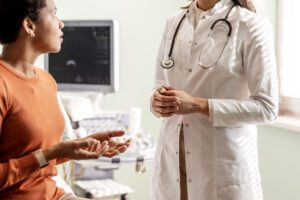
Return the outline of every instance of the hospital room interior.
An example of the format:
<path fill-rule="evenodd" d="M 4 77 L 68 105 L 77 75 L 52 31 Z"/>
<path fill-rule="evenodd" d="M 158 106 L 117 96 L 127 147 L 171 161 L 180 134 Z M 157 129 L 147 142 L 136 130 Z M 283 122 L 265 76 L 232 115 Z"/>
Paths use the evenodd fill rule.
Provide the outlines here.
<path fill-rule="evenodd" d="M 74 160 L 58 165 L 58 175 L 54 178 L 59 187 L 78 196 L 92 199 L 107 200 L 150 200 L 153 192 L 152 184 L 155 167 L 155 154 L 161 127 L 164 119 L 156 116 L 152 113 L 150 102 L 154 91 L 157 60 L 157 56 L 166 21 L 172 15 L 191 2 L 186 0 L 154 0 L 150 1 L 140 0 L 107 0 L 103 1 L 95 0 L 56 0 L 57 15 L 64 23 L 64 38 L 61 51 L 40 56 L 34 65 L 49 72 L 54 78 L 58 87 L 58 99 L 64 118 L 66 126 L 61 140 L 87 137 L 90 132 L 117 130 L 125 130 L 125 135 L 119 138 L 121 142 L 131 139 L 131 144 L 125 152 L 110 158 L 101 156 L 97 159 L 87 160 Z M 299 77 L 300 71 L 297 54 L 300 42 L 299 13 L 298 9 L 300 5 L 299 1 L 285 0 L 253 0 L 257 13 L 264 16 L 271 22 L 274 35 L 274 40 L 279 90 L 279 113 L 277 119 L 271 123 L 257 125 L 257 146 L 259 169 L 264 200 L 300 200 L 300 81 Z M 96 70 L 97 66 L 103 66 L 100 70 Z M 177 49 L 173 51 L 174 55 Z"/>

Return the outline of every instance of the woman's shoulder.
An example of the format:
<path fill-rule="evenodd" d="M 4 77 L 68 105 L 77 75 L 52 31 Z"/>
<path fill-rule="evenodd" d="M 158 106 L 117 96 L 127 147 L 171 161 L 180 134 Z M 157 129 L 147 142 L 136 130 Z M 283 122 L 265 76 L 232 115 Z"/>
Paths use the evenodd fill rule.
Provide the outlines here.
<path fill-rule="evenodd" d="M 45 70 L 41 68 L 35 67 L 35 70 L 37 74 L 41 80 L 42 81 L 50 82 L 51 83 L 55 85 L 56 88 L 56 82 L 55 80 L 50 73 Z"/>
<path fill-rule="evenodd" d="M 257 29 L 258 28 L 262 28 L 266 26 L 270 26 L 271 24 L 270 20 L 268 18 L 261 14 L 256 12 L 254 12 L 242 7 L 238 7 L 237 16 L 238 14 L 237 18 L 239 19 L 240 23 L 240 25 L 245 26 L 245 29 L 252 30 L 253 28 Z"/>
<path fill-rule="evenodd" d="M 186 9 L 181 9 L 177 11 L 170 14 L 167 18 L 165 25 L 165 32 L 168 32 L 174 29 L 178 24 L 183 15 L 186 13 Z"/>
<path fill-rule="evenodd" d="M 43 69 L 39 67 L 34 67 L 35 71 L 40 75 L 46 77 L 52 77 L 50 73 L 44 69 Z"/>
<path fill-rule="evenodd" d="M 271 21 L 266 17 L 259 13 L 256 13 L 240 7 L 237 13 L 238 28 L 240 33 L 241 39 L 241 43 L 244 49 L 247 48 L 255 48 L 267 45 L 267 44 L 271 44 L 274 42 L 273 39 L 273 27 Z"/>
<path fill-rule="evenodd" d="M 167 18 L 167 23 L 169 23 L 169 24 L 174 22 L 178 20 L 180 16 L 181 17 L 185 12 L 186 14 L 186 9 L 182 9 L 178 10 L 170 14 Z"/>

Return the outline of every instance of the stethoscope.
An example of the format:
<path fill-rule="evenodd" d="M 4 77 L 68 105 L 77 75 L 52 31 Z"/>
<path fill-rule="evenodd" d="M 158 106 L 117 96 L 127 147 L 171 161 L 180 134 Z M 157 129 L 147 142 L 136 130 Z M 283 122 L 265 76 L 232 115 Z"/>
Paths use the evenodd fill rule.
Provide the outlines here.
<path fill-rule="evenodd" d="M 208 70 L 210 69 L 218 63 L 228 41 L 231 35 L 232 31 L 232 27 L 230 23 L 227 19 L 231 11 L 236 5 L 235 3 L 229 10 L 225 17 L 217 20 L 213 23 L 210 29 L 211 29 L 211 33 L 212 32 L 215 26 L 220 22 L 225 22 L 225 23 L 228 27 L 227 41 L 226 42 L 221 53 L 216 62 L 208 66 L 203 66 L 205 65 L 201 64 L 200 59 L 201 55 L 199 58 L 199 63 L 200 67 L 206 70 Z M 161 65 L 162 68 L 167 69 L 171 69 L 173 66 L 174 68 L 174 59 L 172 58 L 172 54 L 176 38 L 177 34 L 182 23 L 186 16 L 186 14 L 190 11 L 187 11 L 182 17 L 179 22 L 175 30 L 172 40 L 168 56 L 167 58 L 162 60 Z M 202 52 L 203 47 L 200 52 L 200 56 Z"/>

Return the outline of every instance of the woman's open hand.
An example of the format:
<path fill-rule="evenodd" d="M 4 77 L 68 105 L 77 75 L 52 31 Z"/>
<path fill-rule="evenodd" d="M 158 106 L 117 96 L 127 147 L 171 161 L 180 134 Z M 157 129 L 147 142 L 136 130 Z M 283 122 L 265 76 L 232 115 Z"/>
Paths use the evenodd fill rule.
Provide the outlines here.
<path fill-rule="evenodd" d="M 89 159 L 95 159 L 101 156 L 107 152 L 109 150 L 108 141 L 105 141 L 101 142 L 98 140 L 91 138 L 82 138 L 84 139 L 79 139 L 67 141 L 60 142 L 59 144 L 55 145 L 49 149 L 43 150 L 44 155 L 47 161 L 49 161 L 53 159 L 72 159 L 76 160 Z"/>
<path fill-rule="evenodd" d="M 87 138 L 92 138 L 97 140 L 101 142 L 103 141 L 107 141 L 108 143 L 108 149 L 102 156 L 108 157 L 112 157 L 121 153 L 125 152 L 128 148 L 130 146 L 131 140 L 128 140 L 124 142 L 119 142 L 115 140 L 113 140 L 113 138 L 122 136 L 124 135 L 124 131 L 108 131 L 104 132 L 99 132 L 88 136 Z"/>

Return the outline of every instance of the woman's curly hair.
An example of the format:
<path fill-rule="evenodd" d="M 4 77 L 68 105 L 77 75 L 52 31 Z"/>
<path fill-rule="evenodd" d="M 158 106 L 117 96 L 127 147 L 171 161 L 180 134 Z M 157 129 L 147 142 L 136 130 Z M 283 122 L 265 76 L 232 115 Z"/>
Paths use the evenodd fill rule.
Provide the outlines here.
<path fill-rule="evenodd" d="M 39 19 L 39 10 L 46 6 L 46 0 L 0 0 L 0 43 L 2 44 L 6 44 L 13 43 L 17 38 L 19 33 L 22 26 L 22 23 L 25 18 L 28 17 L 33 21 L 38 21 Z"/>

